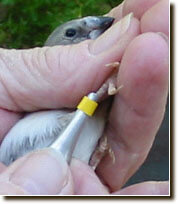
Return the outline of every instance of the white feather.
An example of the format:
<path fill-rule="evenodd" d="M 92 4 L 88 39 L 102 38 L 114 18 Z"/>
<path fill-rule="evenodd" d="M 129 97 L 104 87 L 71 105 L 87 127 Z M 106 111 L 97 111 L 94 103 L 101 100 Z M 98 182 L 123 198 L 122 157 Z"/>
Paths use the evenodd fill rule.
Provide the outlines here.
<path fill-rule="evenodd" d="M 8 165 L 18 158 L 22 156 L 31 151 L 44 148 L 49 146 L 60 134 L 62 130 L 66 127 L 72 118 L 75 112 L 59 110 L 54 111 L 46 111 L 36 112 L 28 115 L 19 121 L 9 132 L 3 141 L 0 147 L 0 161 L 7 165 Z M 74 151 L 73 156 L 87 163 L 88 163 L 91 156 L 103 132 L 104 126 L 105 124 L 108 106 L 107 104 L 102 104 L 97 111 L 94 117 L 90 118 L 83 128 L 81 132 L 79 140 Z"/>

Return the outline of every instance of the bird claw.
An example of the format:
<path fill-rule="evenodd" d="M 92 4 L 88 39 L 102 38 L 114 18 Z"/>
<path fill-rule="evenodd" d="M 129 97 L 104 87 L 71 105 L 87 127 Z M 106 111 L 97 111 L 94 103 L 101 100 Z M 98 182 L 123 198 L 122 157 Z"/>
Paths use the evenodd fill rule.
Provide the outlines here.
<path fill-rule="evenodd" d="M 119 68 L 120 63 L 118 62 L 111 62 L 113 63 L 109 63 L 105 65 L 105 67 L 112 68 L 120 69 Z"/>

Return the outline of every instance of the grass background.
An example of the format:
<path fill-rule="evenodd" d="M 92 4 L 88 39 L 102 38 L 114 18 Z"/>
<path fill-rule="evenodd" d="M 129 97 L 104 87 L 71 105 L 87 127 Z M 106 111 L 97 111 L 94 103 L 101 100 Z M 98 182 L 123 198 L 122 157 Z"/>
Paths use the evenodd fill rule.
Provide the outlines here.
<path fill-rule="evenodd" d="M 109 11 L 112 8 L 119 4 L 124 0 L 72 0 L 74 1 L 68 0 L 0 0 L 0 47 L 9 48 L 26 48 L 38 46 L 42 46 L 47 37 L 52 31 L 56 27 L 64 22 L 77 18 L 90 15 L 102 15 Z"/>

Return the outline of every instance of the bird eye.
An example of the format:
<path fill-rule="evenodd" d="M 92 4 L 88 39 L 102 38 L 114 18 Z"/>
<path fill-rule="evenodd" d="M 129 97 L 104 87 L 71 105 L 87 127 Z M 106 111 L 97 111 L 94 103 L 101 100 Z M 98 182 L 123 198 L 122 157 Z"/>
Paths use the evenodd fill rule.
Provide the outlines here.
<path fill-rule="evenodd" d="M 65 35 L 68 37 L 72 37 L 76 35 L 76 30 L 71 28 L 69 29 L 67 29 Z"/>

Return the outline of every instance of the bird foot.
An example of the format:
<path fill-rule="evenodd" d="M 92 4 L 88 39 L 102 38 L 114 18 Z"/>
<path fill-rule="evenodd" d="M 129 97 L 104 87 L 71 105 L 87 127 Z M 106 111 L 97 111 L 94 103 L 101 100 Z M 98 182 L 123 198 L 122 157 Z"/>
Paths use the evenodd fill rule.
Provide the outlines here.
<path fill-rule="evenodd" d="M 114 95 L 118 93 L 119 91 L 123 86 L 124 85 L 122 85 L 118 87 L 116 86 L 117 80 L 117 76 L 119 69 L 120 63 L 118 62 L 114 62 L 112 63 L 107 64 L 104 66 L 108 67 L 115 68 L 114 72 L 111 76 L 107 81 L 108 81 L 108 95 Z"/>
<path fill-rule="evenodd" d="M 113 151 L 108 142 L 107 136 L 105 134 L 99 141 L 97 148 L 95 150 L 92 155 L 90 160 L 89 165 L 95 170 L 98 165 L 102 159 L 106 154 L 110 154 L 109 155 L 111 158 L 113 163 L 115 163 L 115 155 Z"/>
<path fill-rule="evenodd" d="M 104 83 L 101 87 L 97 92 L 98 96 L 100 100 L 101 101 L 108 97 L 108 95 L 113 95 L 117 94 L 119 90 L 123 87 L 122 85 L 118 87 L 117 87 L 116 83 L 117 85 L 117 77 L 119 69 L 119 67 L 120 63 L 118 62 L 112 62 L 114 63 L 107 64 L 104 66 L 109 67 L 115 68 L 111 75 L 109 77 Z"/>
<path fill-rule="evenodd" d="M 118 87 L 117 88 L 113 82 L 110 82 L 109 84 L 108 91 L 108 95 L 114 95 L 118 93 L 121 88 L 123 88 L 123 85 L 122 85 Z"/>

